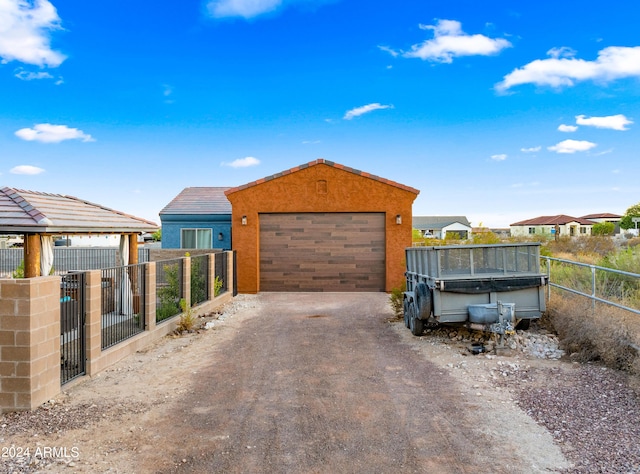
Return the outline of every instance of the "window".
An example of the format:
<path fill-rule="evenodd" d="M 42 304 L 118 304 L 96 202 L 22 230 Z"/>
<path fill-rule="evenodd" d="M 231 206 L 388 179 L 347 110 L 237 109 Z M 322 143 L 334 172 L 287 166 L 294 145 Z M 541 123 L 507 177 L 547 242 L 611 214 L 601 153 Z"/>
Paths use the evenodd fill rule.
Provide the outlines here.
<path fill-rule="evenodd" d="M 212 229 L 182 229 L 181 234 L 181 248 L 204 249 L 212 248 Z"/>
<path fill-rule="evenodd" d="M 528 232 L 529 234 L 533 234 L 537 233 L 534 231 L 536 231 L 535 227 L 530 227 L 528 228 Z"/>
<path fill-rule="evenodd" d="M 580 233 L 583 234 L 587 234 L 587 228 L 585 227 L 580 227 Z"/>

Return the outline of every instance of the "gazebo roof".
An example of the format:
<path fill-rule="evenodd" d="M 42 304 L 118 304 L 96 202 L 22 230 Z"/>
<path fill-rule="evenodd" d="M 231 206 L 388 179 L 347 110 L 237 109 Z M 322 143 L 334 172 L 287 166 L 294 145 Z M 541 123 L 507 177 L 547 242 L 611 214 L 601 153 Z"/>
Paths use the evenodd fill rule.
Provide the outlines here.
<path fill-rule="evenodd" d="M 0 234 L 22 234 L 26 233 L 53 234 L 91 234 L 98 233 L 107 234 L 150 232 L 156 231 L 159 227 L 156 223 L 70 196 L 14 189 L 9 187 L 5 187 L 0 190 Z"/>

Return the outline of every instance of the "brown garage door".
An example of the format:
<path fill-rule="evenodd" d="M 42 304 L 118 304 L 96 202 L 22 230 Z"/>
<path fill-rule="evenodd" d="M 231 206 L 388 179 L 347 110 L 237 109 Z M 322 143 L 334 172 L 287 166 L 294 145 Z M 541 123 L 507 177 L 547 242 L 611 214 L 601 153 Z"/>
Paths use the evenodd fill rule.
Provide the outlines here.
<path fill-rule="evenodd" d="M 299 214 L 260 214 L 260 291 L 385 291 L 385 213 L 303 213 Z"/>

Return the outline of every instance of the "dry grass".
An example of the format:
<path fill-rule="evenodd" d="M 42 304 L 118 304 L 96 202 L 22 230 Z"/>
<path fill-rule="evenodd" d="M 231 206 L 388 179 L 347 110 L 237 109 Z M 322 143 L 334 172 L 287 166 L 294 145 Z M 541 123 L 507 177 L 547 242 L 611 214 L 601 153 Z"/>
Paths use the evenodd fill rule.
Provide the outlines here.
<path fill-rule="evenodd" d="M 598 303 L 594 309 L 590 300 L 565 294 L 561 295 L 557 294 L 550 301 L 543 321 L 557 332 L 563 347 L 571 356 L 575 360 L 585 362 L 598 361 L 612 368 L 640 375 L 640 354 L 633 346 L 640 347 L 640 316 L 614 307 Z"/>

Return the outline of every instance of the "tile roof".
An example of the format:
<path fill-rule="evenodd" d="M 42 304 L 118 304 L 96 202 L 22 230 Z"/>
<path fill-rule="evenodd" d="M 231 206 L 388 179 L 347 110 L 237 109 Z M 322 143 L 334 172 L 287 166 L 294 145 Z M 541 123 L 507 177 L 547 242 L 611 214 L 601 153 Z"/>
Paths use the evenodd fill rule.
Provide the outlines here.
<path fill-rule="evenodd" d="M 232 210 L 231 205 L 225 194 L 229 187 L 187 187 L 160 211 L 160 215 L 175 214 L 182 214 L 186 215 L 195 214 L 199 215 L 204 214 L 231 214 Z"/>
<path fill-rule="evenodd" d="M 618 214 L 606 213 L 593 213 L 595 214 L 584 215 L 586 216 L 581 216 L 581 218 L 586 219 L 620 219 L 624 216 L 616 215 Z"/>
<path fill-rule="evenodd" d="M 583 218 L 579 218 L 566 215 L 556 215 L 554 216 L 541 216 L 534 218 L 517 222 L 509 225 L 512 226 L 530 226 L 553 225 L 564 225 L 571 222 L 576 222 L 583 225 L 592 225 L 597 224 L 590 220 Z"/>
<path fill-rule="evenodd" d="M 324 159 L 317 159 L 317 160 L 306 163 L 252 182 L 236 187 L 228 189 L 225 193 L 227 195 L 261 184 L 304 169 L 319 165 L 326 165 L 364 177 L 371 179 L 411 192 L 415 194 L 419 194 L 419 190 L 387 179 L 383 178 L 352 168 Z"/>
<path fill-rule="evenodd" d="M 94 233 L 125 233 L 152 232 L 157 230 L 159 226 L 153 222 L 70 196 L 15 189 L 9 187 L 5 187 L 0 190 L 0 233 L 62 233 L 71 234 Z"/>
<path fill-rule="evenodd" d="M 441 229 L 454 223 L 459 223 L 470 227 L 470 224 L 468 220 L 465 216 L 412 216 L 412 227 L 420 230 L 433 229 Z"/>

